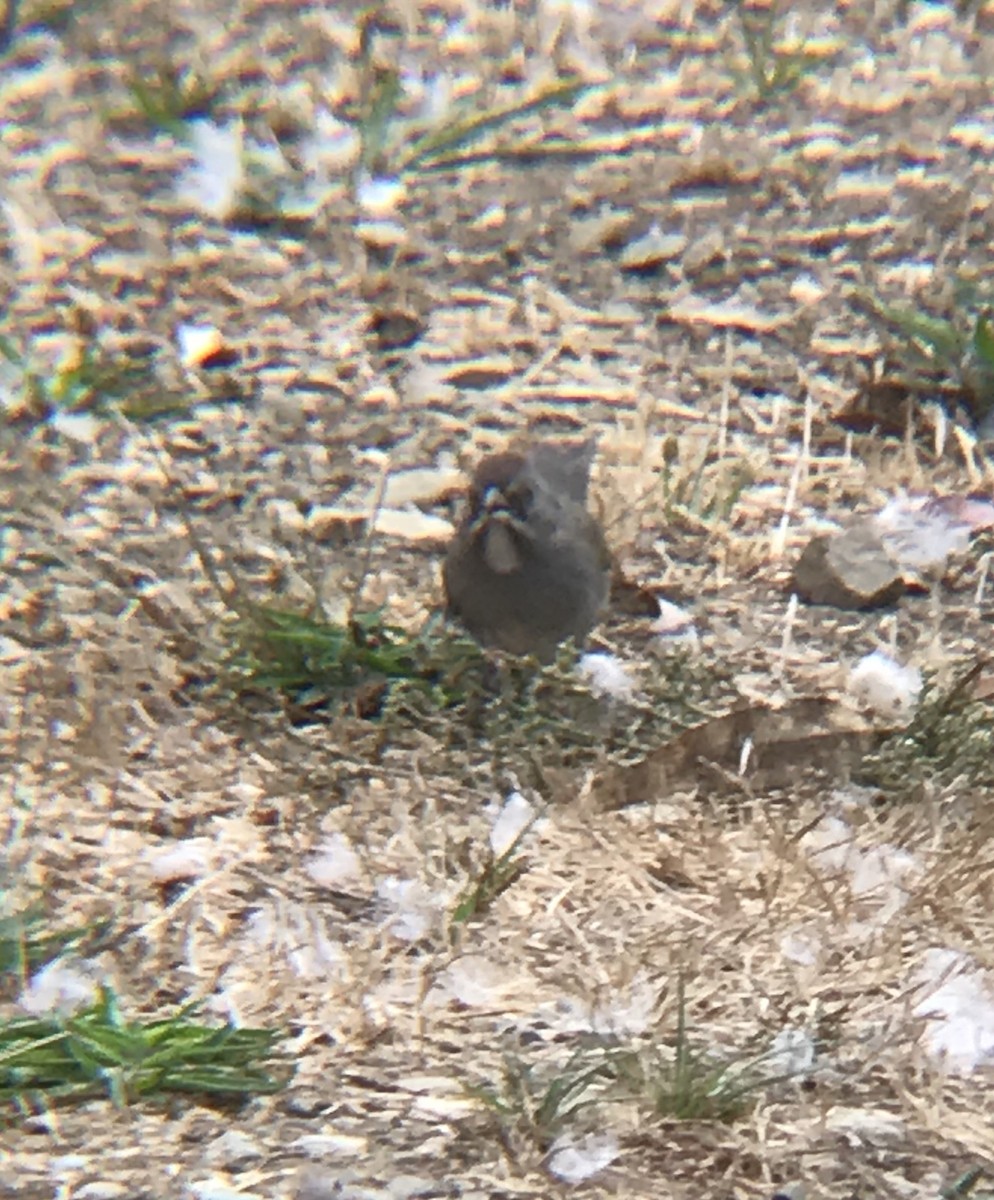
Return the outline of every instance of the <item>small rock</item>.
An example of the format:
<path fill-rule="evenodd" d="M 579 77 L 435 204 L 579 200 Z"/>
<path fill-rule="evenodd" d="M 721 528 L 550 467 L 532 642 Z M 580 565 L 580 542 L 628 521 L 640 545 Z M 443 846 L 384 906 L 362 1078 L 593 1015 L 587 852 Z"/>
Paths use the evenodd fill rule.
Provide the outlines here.
<path fill-rule="evenodd" d="M 645 235 L 629 243 L 620 256 L 620 265 L 623 270 L 635 273 L 648 272 L 659 267 L 665 262 L 680 257 L 687 245 L 687 238 L 680 234 L 665 235 L 658 225 L 653 225 Z"/>
<path fill-rule="evenodd" d="M 211 1166 L 233 1171 L 243 1170 L 253 1162 L 263 1156 L 263 1151 L 259 1144 L 247 1135 L 237 1130 L 228 1130 L 213 1141 L 206 1149 L 205 1158 Z"/>
<path fill-rule="evenodd" d="M 603 249 L 621 244 L 632 222 L 632 213 L 628 210 L 621 210 L 608 206 L 592 216 L 573 219 L 569 231 L 569 242 L 574 253 L 582 255 L 599 252 Z"/>
<path fill-rule="evenodd" d="M 330 543 L 337 546 L 342 546 L 358 541 L 363 535 L 368 519 L 367 514 L 339 507 L 323 506 L 315 506 L 310 512 L 307 518 L 307 530 L 315 541 Z"/>
<path fill-rule="evenodd" d="M 330 1107 L 332 1102 L 329 1097 L 312 1088 L 299 1088 L 285 1095 L 279 1105 L 287 1115 L 305 1118 L 314 1118 Z"/>
<path fill-rule="evenodd" d="M 307 1134 L 300 1136 L 290 1143 L 290 1149 L 300 1152 L 313 1159 L 348 1158 L 361 1158 L 369 1152 L 369 1139 L 362 1135 L 339 1134 L 332 1131 L 323 1133 Z"/>
<path fill-rule="evenodd" d="M 884 607 L 894 602 L 905 590 L 905 584 L 899 568 L 887 551 L 880 537 L 868 523 L 859 523 L 836 535 L 818 535 L 807 544 L 794 568 L 793 588 L 800 597 L 809 603 L 831 605 L 840 609 L 854 610 Z"/>
<path fill-rule="evenodd" d="M 713 264 L 722 260 L 726 253 L 726 241 L 723 233 L 718 230 L 712 230 L 691 243 L 684 254 L 682 263 L 684 271 L 689 275 L 697 274 Z"/>
<path fill-rule="evenodd" d="M 292 1191 L 293 1200 L 341 1200 L 349 1194 L 348 1182 L 340 1173 L 306 1166 L 299 1172 Z"/>
<path fill-rule="evenodd" d="M 401 508 L 411 504 L 434 503 L 457 494 L 464 488 L 465 482 L 462 472 L 453 467 L 417 468 L 393 473 L 387 479 L 382 503 L 384 508 Z"/>
<path fill-rule="evenodd" d="M 75 1190 L 74 1195 L 81 1200 L 117 1200 L 121 1197 L 131 1194 L 128 1187 L 121 1183 L 110 1180 L 96 1180 L 80 1186 Z"/>
<path fill-rule="evenodd" d="M 376 514 L 375 527 L 376 532 L 410 541 L 429 541 L 446 542 L 455 534 L 454 526 L 446 519 L 422 512 L 416 508 L 411 510 L 381 508 Z"/>

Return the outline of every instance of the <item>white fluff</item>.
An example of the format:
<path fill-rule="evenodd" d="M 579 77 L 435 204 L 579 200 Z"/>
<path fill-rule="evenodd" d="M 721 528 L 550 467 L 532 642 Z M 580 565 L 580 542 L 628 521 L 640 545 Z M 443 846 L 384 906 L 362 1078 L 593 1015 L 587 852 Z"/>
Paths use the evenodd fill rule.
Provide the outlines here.
<path fill-rule="evenodd" d="M 181 840 L 164 849 L 155 848 L 148 851 L 147 857 L 153 879 L 160 884 L 199 878 L 209 873 L 213 866 L 216 849 L 214 842 L 210 838 L 201 837 Z"/>
<path fill-rule="evenodd" d="M 245 180 L 243 127 L 240 122 L 229 126 L 220 126 L 208 120 L 195 120 L 188 124 L 195 161 L 179 178 L 177 189 L 182 198 L 211 216 L 223 220 L 232 215 Z"/>
<path fill-rule="evenodd" d="M 680 606 L 662 598 L 657 598 L 660 614 L 650 627 L 652 631 L 661 637 L 674 642 L 687 641 L 695 643 L 700 639 L 691 614 Z"/>
<path fill-rule="evenodd" d="M 917 981 L 929 989 L 928 994 L 915 1006 L 914 1015 L 927 1018 L 929 1023 L 925 1036 L 925 1044 L 930 1053 L 941 1060 L 950 1072 L 965 1075 L 994 1060 L 994 990 L 990 973 L 978 970 L 972 958 L 947 948 L 932 948 L 927 953 Z"/>
<path fill-rule="evenodd" d="M 917 705 L 923 685 L 921 672 L 913 666 L 902 666 L 885 653 L 878 650 L 864 657 L 851 670 L 848 684 L 850 693 L 861 704 L 888 718 L 904 720 L 910 719 Z"/>
<path fill-rule="evenodd" d="M 377 886 L 377 897 L 393 910 L 386 923 L 390 933 L 401 941 L 415 942 L 424 937 L 437 922 L 439 916 L 444 907 L 444 898 L 432 894 L 419 880 L 407 880 L 394 876 L 389 876 L 380 880 Z"/>
<path fill-rule="evenodd" d="M 499 858 L 508 852 L 515 841 L 535 818 L 535 808 L 519 793 L 512 791 L 494 819 L 490 834 L 490 846 L 495 857 Z"/>
<path fill-rule="evenodd" d="M 960 518 L 956 511 L 933 498 L 900 495 L 888 502 L 875 518 L 875 523 L 885 546 L 896 562 L 904 569 L 919 570 L 943 566 L 950 554 L 961 552 L 970 544 L 971 527 Z"/>
<path fill-rule="evenodd" d="M 615 656 L 607 653 L 588 653 L 581 657 L 576 668 L 577 672 L 586 682 L 594 695 L 617 700 L 632 700 L 636 685 L 628 666 Z"/>
<path fill-rule="evenodd" d="M 374 219 L 385 219 L 393 216 L 397 209 L 404 201 L 406 194 L 405 184 L 398 178 L 374 178 L 365 176 L 360 179 L 357 187 L 356 198 L 357 206 L 365 215 Z"/>
<path fill-rule="evenodd" d="M 67 1016 L 95 1002 L 97 989 L 92 968 L 62 960 L 56 960 L 40 970 L 33 976 L 19 998 L 19 1006 L 33 1016 L 59 1015 Z"/>
<path fill-rule="evenodd" d="M 815 1045 L 811 1034 L 805 1030 L 794 1027 L 786 1027 L 775 1036 L 763 1065 L 766 1072 L 771 1074 L 795 1076 L 809 1073 L 814 1065 L 815 1059 Z"/>
<path fill-rule="evenodd" d="M 355 882 L 362 875 L 361 863 L 348 838 L 339 833 L 333 833 L 318 847 L 318 853 L 307 862 L 306 867 L 307 873 L 318 886 L 329 888 L 339 887 Z"/>
<path fill-rule="evenodd" d="M 590 1179 L 612 1163 L 620 1154 L 618 1139 L 612 1134 L 593 1134 L 576 1141 L 564 1135 L 554 1143 L 549 1163 L 549 1170 L 553 1175 L 567 1183 L 576 1185 Z"/>
<path fill-rule="evenodd" d="M 185 367 L 197 367 L 223 346 L 223 336 L 216 327 L 209 325 L 199 325 L 179 324 L 176 330 L 176 341 L 181 362 Z"/>

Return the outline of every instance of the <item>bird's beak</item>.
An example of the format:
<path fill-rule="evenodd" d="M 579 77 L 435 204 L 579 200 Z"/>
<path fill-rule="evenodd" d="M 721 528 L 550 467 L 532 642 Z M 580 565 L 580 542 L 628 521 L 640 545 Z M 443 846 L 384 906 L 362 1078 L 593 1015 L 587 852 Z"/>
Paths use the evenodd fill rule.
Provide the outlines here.
<path fill-rule="evenodd" d="M 508 506 L 506 498 L 501 490 L 496 487 L 490 487 L 485 491 L 482 501 L 482 511 L 487 514 L 492 514 L 501 510 L 506 510 Z"/>
<path fill-rule="evenodd" d="M 480 499 L 478 507 L 472 519 L 471 528 L 476 535 L 496 526 L 521 530 L 522 523 L 511 510 L 505 493 L 497 486 L 488 487 Z"/>

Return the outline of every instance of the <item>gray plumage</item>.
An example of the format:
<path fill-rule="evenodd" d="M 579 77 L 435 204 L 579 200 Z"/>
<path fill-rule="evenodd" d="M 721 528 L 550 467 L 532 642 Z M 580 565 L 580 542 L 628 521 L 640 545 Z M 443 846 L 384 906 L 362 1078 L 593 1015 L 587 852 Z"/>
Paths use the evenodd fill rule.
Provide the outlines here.
<path fill-rule="evenodd" d="M 569 638 L 581 645 L 595 623 L 608 595 L 610 559 L 599 524 L 587 510 L 586 499 L 594 442 L 545 442 L 488 457 L 480 462 L 470 487 L 468 510 L 449 548 L 442 571 L 449 610 L 482 645 L 522 655 L 531 654 L 546 662 L 554 657 L 558 646 Z"/>

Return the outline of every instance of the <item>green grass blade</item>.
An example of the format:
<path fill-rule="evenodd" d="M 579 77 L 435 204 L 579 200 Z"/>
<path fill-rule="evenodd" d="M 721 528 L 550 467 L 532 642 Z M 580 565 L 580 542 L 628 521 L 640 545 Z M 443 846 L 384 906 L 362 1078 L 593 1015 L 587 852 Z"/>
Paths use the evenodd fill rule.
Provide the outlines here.
<path fill-rule="evenodd" d="M 504 127 L 513 121 L 552 108 L 569 108 L 579 96 L 598 86 L 574 81 L 553 86 L 535 96 L 503 107 L 472 115 L 429 132 L 416 141 L 402 160 L 401 171 L 410 171 L 420 168 L 430 159 L 459 149 L 479 140 L 490 132 Z"/>
<path fill-rule="evenodd" d="M 155 1086 L 174 1091 L 222 1095 L 253 1094 L 270 1094 L 282 1089 L 284 1082 L 261 1070 L 237 1070 L 221 1067 L 206 1067 L 188 1067 L 176 1072 L 166 1072 Z"/>
<path fill-rule="evenodd" d="M 137 1097 L 165 1091 L 204 1092 L 228 1095 L 275 1091 L 284 1084 L 268 1070 L 281 1034 L 278 1030 L 204 1026 L 190 1019 L 194 1006 L 186 1006 L 179 1016 L 148 1022 L 126 1020 L 113 993 L 106 990 L 91 1008 L 69 1020 L 26 1018 L 0 1024 L 0 1098 L 30 1107 L 31 1103 L 103 1095 L 122 1105 Z"/>
<path fill-rule="evenodd" d="M 965 348 L 964 337 L 951 322 L 906 308 L 885 304 L 870 292 L 859 292 L 854 298 L 871 313 L 890 325 L 892 329 L 908 341 L 923 343 L 933 354 L 952 366 L 958 367 Z"/>
<path fill-rule="evenodd" d="M 972 347 L 976 355 L 986 366 L 994 367 L 994 329 L 991 324 L 990 313 L 985 312 L 979 315 L 972 336 Z"/>
<path fill-rule="evenodd" d="M 358 124 L 358 131 L 360 142 L 360 165 L 368 171 L 374 170 L 384 153 L 391 125 L 394 120 L 403 91 L 397 70 L 390 70 L 381 73 L 373 82 L 371 95 L 365 114 Z"/>

